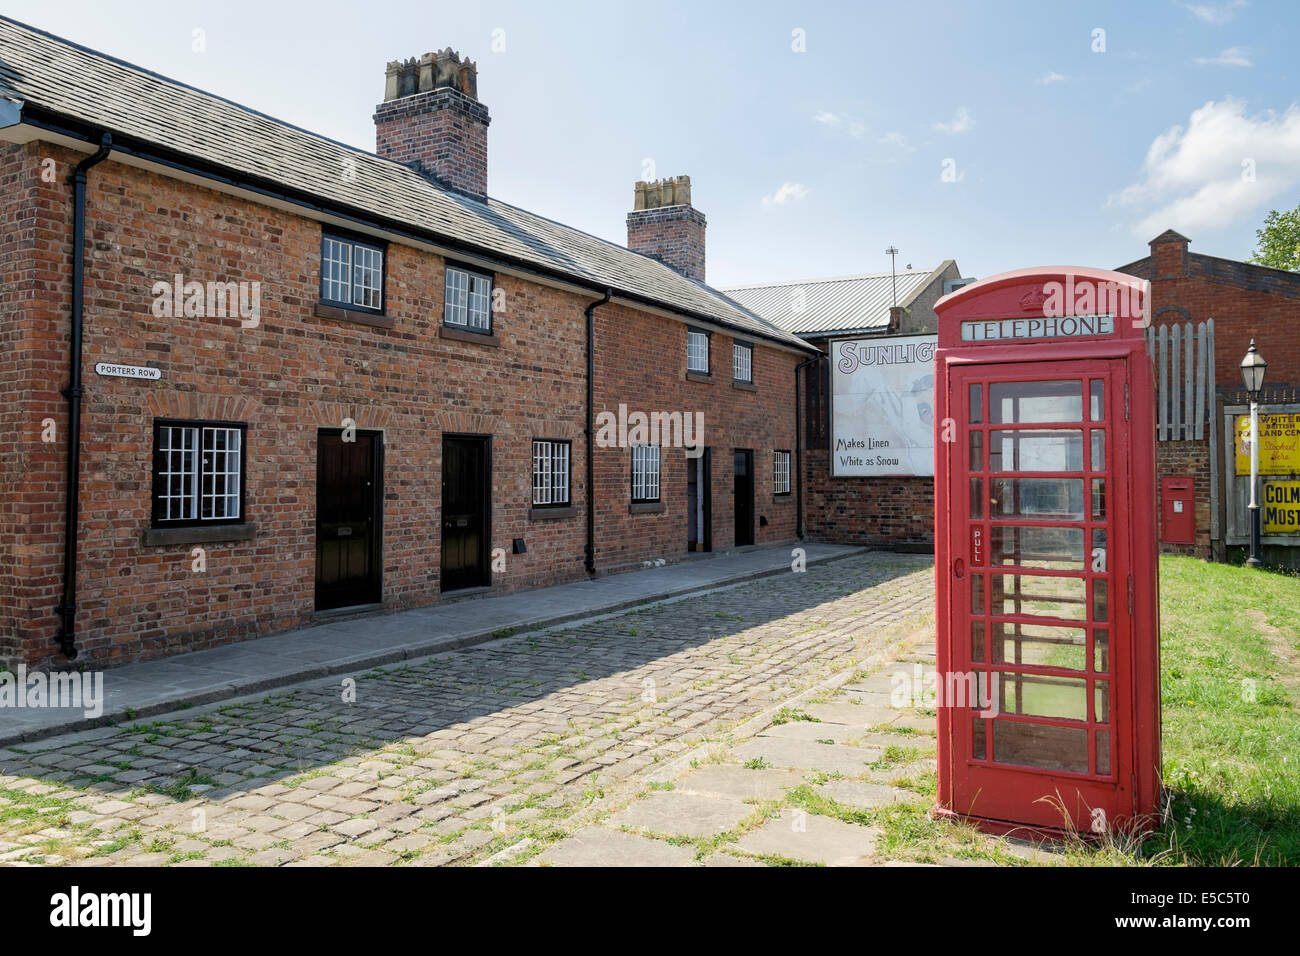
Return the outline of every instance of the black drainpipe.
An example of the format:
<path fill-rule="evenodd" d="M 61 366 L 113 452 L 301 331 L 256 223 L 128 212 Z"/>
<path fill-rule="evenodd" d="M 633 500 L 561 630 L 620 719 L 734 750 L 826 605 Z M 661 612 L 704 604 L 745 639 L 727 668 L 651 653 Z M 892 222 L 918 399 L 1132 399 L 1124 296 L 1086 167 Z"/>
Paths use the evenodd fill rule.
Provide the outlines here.
<path fill-rule="evenodd" d="M 74 238 L 72 285 L 72 313 L 70 355 L 70 385 L 61 392 L 69 403 L 68 446 L 66 477 L 64 587 L 62 599 L 55 611 L 61 619 L 56 640 L 62 653 L 70 660 L 77 658 L 75 639 L 77 547 L 79 520 L 79 471 L 81 420 L 83 316 L 84 311 L 85 207 L 85 193 L 88 170 L 107 158 L 112 148 L 111 134 L 103 133 L 97 152 L 79 162 L 70 177 L 74 190 Z"/>
<path fill-rule="evenodd" d="M 608 303 L 612 297 L 612 289 L 607 288 L 602 298 L 590 303 L 585 309 L 586 325 L 586 428 L 587 532 L 585 551 L 585 568 L 588 574 L 594 576 L 596 572 L 595 557 L 594 421 L 594 348 L 595 340 L 594 309 Z"/>
<path fill-rule="evenodd" d="M 803 442 L 801 407 L 801 395 L 799 386 L 801 370 L 820 363 L 823 357 L 819 355 L 796 366 L 794 374 L 795 380 L 795 398 L 796 434 L 795 467 L 797 481 L 796 504 L 797 538 L 802 541 L 805 535 L 803 496 L 803 476 L 802 464 Z"/>

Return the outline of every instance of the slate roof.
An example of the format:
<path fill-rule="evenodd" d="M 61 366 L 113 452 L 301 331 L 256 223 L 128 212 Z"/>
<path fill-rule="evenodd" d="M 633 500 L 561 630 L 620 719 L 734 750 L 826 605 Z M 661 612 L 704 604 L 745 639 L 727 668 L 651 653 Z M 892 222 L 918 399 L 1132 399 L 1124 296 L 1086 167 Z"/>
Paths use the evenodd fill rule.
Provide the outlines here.
<path fill-rule="evenodd" d="M 1249 262 L 1228 259 L 1200 253 L 1188 252 L 1188 277 L 1205 279 L 1219 283 L 1232 285 L 1240 289 L 1277 295 L 1300 300 L 1300 273 L 1278 269 Z M 1156 279 L 1153 256 L 1147 256 L 1118 267 L 1114 271 L 1149 280 Z"/>
<path fill-rule="evenodd" d="M 491 258 L 570 278 L 583 285 L 604 288 L 676 312 L 734 327 L 749 334 L 806 349 L 806 344 L 704 283 L 689 278 L 651 258 L 495 199 L 480 200 L 443 188 L 404 165 L 309 132 L 234 103 L 0 16 L 0 93 L 23 102 L 23 116 L 51 114 L 80 126 L 111 132 L 115 141 L 178 153 L 234 175 L 274 184 L 289 192 L 314 197 L 320 206 L 371 220 L 396 223 L 417 234 L 459 243 Z"/>
<path fill-rule="evenodd" d="M 789 332 L 807 337 L 825 333 L 883 328 L 887 326 L 894 293 L 891 273 L 885 272 L 825 279 L 745 286 L 725 290 L 728 295 L 768 321 Z M 915 293 L 936 278 L 934 270 L 902 270 L 897 273 L 897 302 L 906 305 Z"/>

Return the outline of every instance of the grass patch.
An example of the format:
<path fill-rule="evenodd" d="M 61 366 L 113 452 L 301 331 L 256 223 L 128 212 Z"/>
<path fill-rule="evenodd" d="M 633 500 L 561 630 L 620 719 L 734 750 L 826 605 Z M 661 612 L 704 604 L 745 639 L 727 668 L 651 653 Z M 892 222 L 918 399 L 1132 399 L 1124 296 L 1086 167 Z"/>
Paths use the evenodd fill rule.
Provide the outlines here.
<path fill-rule="evenodd" d="M 821 722 L 820 719 L 796 708 L 786 707 L 782 707 L 772 718 L 772 725 L 780 725 L 796 721 L 816 722 Z"/>
<path fill-rule="evenodd" d="M 1300 577 L 1167 556 L 1161 560 L 1163 772 L 1169 807 L 1164 825 L 1132 855 L 1165 862 L 1206 865 L 1260 864 L 1293 866 L 1300 862 L 1300 717 L 1293 694 L 1300 683 L 1300 614 Z M 1096 851 L 1105 857 L 1117 853 L 1116 846 Z"/>

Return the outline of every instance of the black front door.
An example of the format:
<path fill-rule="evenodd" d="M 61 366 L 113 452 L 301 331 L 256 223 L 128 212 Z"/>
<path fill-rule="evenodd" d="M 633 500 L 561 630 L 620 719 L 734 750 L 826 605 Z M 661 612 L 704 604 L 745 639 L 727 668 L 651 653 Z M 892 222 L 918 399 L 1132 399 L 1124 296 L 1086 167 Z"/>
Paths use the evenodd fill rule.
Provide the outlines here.
<path fill-rule="evenodd" d="M 320 610 L 381 602 L 382 598 L 382 437 L 381 433 L 322 429 L 318 434 L 315 607 Z"/>
<path fill-rule="evenodd" d="M 486 437 L 446 436 L 443 444 L 441 589 L 443 592 L 490 585 L 489 555 L 490 547 L 489 504 L 489 459 L 490 439 Z"/>
<path fill-rule="evenodd" d="M 735 542 L 737 546 L 754 544 L 753 517 L 754 509 L 753 454 L 751 450 L 738 449 L 734 453 L 734 495 Z"/>

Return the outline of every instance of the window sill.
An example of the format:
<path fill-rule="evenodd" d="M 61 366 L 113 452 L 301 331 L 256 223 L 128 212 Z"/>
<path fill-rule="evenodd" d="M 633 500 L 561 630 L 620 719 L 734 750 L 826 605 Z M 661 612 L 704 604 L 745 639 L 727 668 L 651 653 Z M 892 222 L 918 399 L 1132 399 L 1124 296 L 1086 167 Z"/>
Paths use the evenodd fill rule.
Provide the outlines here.
<path fill-rule="evenodd" d="M 788 493 L 774 494 L 773 498 L 774 503 L 790 503 L 793 499 L 792 494 L 787 492 Z"/>
<path fill-rule="evenodd" d="M 439 327 L 439 338 L 493 347 L 499 347 L 501 343 L 500 339 L 495 332 L 489 333 L 483 333 L 451 328 L 444 325 Z"/>
<path fill-rule="evenodd" d="M 696 371 L 686 371 L 686 380 L 706 384 L 712 384 L 714 380 L 710 373 L 704 373 Z"/>
<path fill-rule="evenodd" d="M 203 526 L 202 525 L 173 528 L 145 528 L 142 533 L 142 543 L 146 546 L 173 546 L 251 540 L 256 536 L 256 525 L 247 523 Z"/>
<path fill-rule="evenodd" d="M 577 514 L 577 509 L 573 506 L 550 507 L 534 506 L 529 511 L 529 519 L 534 521 L 570 518 Z"/>
<path fill-rule="evenodd" d="M 732 385 L 734 389 L 753 392 L 757 391 L 756 386 L 752 383 L 736 381 L 733 380 Z"/>
<path fill-rule="evenodd" d="M 338 306 L 329 305 L 318 302 L 314 308 L 314 315 L 319 318 L 353 323 L 381 329 L 391 329 L 395 327 L 395 320 L 391 317 L 386 315 L 359 311 Z"/>
<path fill-rule="evenodd" d="M 661 501 L 657 502 L 634 502 L 629 504 L 629 514 L 651 514 L 664 513 L 666 510 L 666 504 Z"/>

